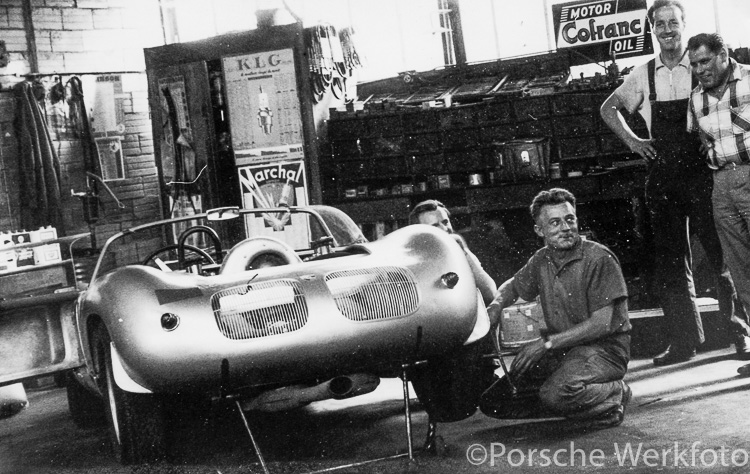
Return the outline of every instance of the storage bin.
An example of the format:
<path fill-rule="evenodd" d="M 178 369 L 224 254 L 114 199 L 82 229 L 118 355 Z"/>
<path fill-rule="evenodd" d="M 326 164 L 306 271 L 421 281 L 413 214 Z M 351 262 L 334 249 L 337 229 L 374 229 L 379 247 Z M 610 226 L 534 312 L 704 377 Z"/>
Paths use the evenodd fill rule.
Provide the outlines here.
<path fill-rule="evenodd" d="M 511 167 L 514 181 L 520 181 L 548 180 L 549 175 L 550 151 L 549 139 L 545 138 L 530 138 L 532 139 L 514 140 L 505 143 L 503 157 L 505 162 Z"/>

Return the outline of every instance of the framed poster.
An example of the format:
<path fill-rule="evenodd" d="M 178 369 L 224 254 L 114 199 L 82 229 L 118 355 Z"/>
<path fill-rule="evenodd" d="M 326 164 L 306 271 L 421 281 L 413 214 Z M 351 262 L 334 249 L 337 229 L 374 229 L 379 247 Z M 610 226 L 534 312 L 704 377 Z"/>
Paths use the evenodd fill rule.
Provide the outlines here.
<path fill-rule="evenodd" d="M 308 206 L 304 161 L 297 161 L 243 166 L 238 169 L 244 209 L 276 208 L 287 206 Z M 308 249 L 311 238 L 309 220 L 308 216 L 303 214 L 291 215 L 287 213 L 268 212 L 255 216 L 247 216 L 245 223 L 248 236 L 265 236 L 277 238 L 291 245 L 297 250 Z"/>
<path fill-rule="evenodd" d="M 163 176 L 166 184 L 181 183 L 189 183 L 196 179 L 199 173 L 194 145 L 193 134 L 188 105 L 188 97 L 184 76 L 162 77 L 158 81 L 161 124 L 160 142 L 159 144 Z"/>
<path fill-rule="evenodd" d="M 266 161 L 283 161 L 300 158 L 303 140 L 302 121 L 296 79 L 293 49 L 284 49 L 222 58 L 230 125 L 232 132 L 231 139 L 237 165 L 239 166 Z"/>
<path fill-rule="evenodd" d="M 96 76 L 94 85 L 93 104 L 90 111 L 91 133 L 96 145 L 102 178 L 106 180 L 116 180 L 125 178 L 125 169 L 123 165 L 123 158 L 121 142 L 125 132 L 125 120 L 124 101 L 130 98 L 129 94 L 124 93 L 122 76 L 116 74 Z"/>

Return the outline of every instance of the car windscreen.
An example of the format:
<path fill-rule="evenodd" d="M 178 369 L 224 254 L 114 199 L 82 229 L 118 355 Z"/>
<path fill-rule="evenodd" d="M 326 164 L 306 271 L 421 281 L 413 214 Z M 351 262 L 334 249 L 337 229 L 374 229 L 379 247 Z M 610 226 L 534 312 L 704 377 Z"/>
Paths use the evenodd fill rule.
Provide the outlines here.
<path fill-rule="evenodd" d="M 368 242 L 358 226 L 346 213 L 334 207 L 318 205 L 314 205 L 309 207 L 318 213 L 329 229 L 337 247 L 342 247 L 355 244 Z M 326 234 L 322 228 L 314 223 L 313 226 L 313 238 L 318 239 Z"/>
<path fill-rule="evenodd" d="M 204 214 L 183 218 L 165 220 L 135 227 L 111 237 L 102 250 L 96 275 L 101 275 L 126 265 L 144 264 L 163 269 L 179 270 L 197 261 L 203 264 L 214 262 L 221 263 L 223 255 L 235 245 L 249 238 L 261 236 L 271 237 L 287 244 L 302 256 L 312 253 L 313 243 L 325 237 L 333 237 L 333 246 L 340 247 L 367 242 L 359 228 L 348 215 L 337 209 L 323 205 L 300 209 L 292 208 L 287 217 L 286 212 L 267 212 L 240 210 L 240 219 L 209 221 Z M 217 239 L 221 252 L 217 252 Z"/>

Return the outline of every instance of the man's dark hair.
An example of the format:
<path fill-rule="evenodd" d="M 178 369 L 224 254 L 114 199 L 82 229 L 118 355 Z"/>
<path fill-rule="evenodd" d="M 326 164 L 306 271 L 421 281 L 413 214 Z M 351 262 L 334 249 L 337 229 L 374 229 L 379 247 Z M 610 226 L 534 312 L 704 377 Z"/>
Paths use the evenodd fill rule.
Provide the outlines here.
<path fill-rule="evenodd" d="M 443 203 L 437 200 L 430 199 L 421 202 L 417 204 L 409 214 L 409 224 L 415 224 L 419 223 L 419 216 L 423 213 L 428 212 L 435 211 L 439 208 L 445 209 L 448 217 L 450 217 L 450 212 Z"/>
<path fill-rule="evenodd" d="M 566 189 L 560 188 L 553 188 L 549 190 L 539 192 L 534 198 L 530 206 L 530 212 L 533 220 L 536 224 L 537 219 L 541 213 L 542 207 L 546 205 L 553 205 L 562 204 L 567 202 L 571 204 L 574 209 L 576 208 L 576 199 L 574 195 Z"/>
<path fill-rule="evenodd" d="M 725 48 L 725 44 L 723 38 L 717 33 L 701 33 L 692 37 L 688 40 L 687 47 L 688 51 L 694 51 L 704 46 L 713 53 L 719 55 Z"/>
<path fill-rule="evenodd" d="M 679 0 L 655 0 L 651 7 L 647 10 L 647 16 L 650 23 L 653 27 L 655 11 L 660 8 L 667 7 L 675 6 L 680 9 L 681 13 L 681 18 L 684 23 L 685 19 L 685 8 Z"/>

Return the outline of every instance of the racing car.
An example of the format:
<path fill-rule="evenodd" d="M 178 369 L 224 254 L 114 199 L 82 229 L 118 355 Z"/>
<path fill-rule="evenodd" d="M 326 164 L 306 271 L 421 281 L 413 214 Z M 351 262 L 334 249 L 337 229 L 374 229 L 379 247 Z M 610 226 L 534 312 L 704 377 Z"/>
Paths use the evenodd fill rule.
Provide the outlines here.
<path fill-rule="evenodd" d="M 89 270 L 78 268 L 77 298 L 69 304 L 57 304 L 68 353 L 53 365 L 69 374 L 66 385 L 71 416 L 80 427 L 107 422 L 115 457 L 124 464 L 150 463 L 169 458 L 167 410 L 171 399 L 187 394 L 235 403 L 243 414 L 258 411 L 288 411 L 322 399 L 355 397 L 375 390 L 382 377 L 400 377 L 410 382 L 432 421 L 456 421 L 474 414 L 481 391 L 489 385 L 494 368 L 482 361 L 490 323 L 462 249 L 449 234 L 424 224 L 403 227 L 376 241 L 368 242 L 352 219 L 336 207 L 316 206 L 262 209 L 218 208 L 196 215 L 167 219 L 131 228 L 109 237 Z M 5 303 L 10 316 L 22 317 L 22 310 Z M 10 383 L 14 377 L 0 373 L 0 384 Z M 12 344 L 13 335 L 3 333 L 4 344 Z"/>

